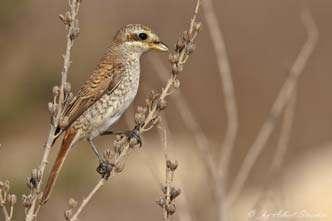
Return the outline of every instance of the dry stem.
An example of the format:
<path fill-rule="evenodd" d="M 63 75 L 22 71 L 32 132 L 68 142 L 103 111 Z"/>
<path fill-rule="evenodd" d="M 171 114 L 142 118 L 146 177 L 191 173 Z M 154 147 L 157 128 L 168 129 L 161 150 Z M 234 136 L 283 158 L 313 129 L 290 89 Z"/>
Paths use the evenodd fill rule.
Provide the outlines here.
<path fill-rule="evenodd" d="M 38 201 L 44 175 L 48 162 L 49 156 L 53 142 L 56 137 L 55 133 L 58 126 L 60 122 L 62 115 L 62 111 L 66 101 L 70 95 L 70 86 L 67 81 L 67 77 L 71 62 L 70 60 L 71 54 L 71 50 L 74 44 L 75 39 L 78 37 L 79 31 L 78 22 L 78 18 L 77 18 L 81 0 L 68 0 L 69 11 L 64 16 L 60 14 L 60 19 L 65 23 L 67 30 L 67 41 L 65 54 L 63 56 L 64 61 L 63 70 L 61 73 L 61 83 L 60 87 L 54 87 L 53 91 L 54 95 L 53 102 L 49 104 L 49 109 L 52 115 L 52 120 L 48 137 L 45 145 L 43 154 L 42 159 L 38 168 L 37 177 L 31 177 L 29 178 L 31 193 L 27 196 L 23 196 L 25 201 L 30 200 L 30 202 L 25 202 L 27 208 L 25 220 L 28 221 L 33 221 L 36 217 L 40 209 L 40 204 L 38 204 Z"/>
<path fill-rule="evenodd" d="M 207 24 L 208 30 L 209 30 L 217 59 L 217 64 L 219 69 L 219 73 L 221 78 L 221 82 L 223 86 L 223 91 L 225 100 L 225 104 L 227 119 L 227 125 L 226 132 L 222 146 L 221 150 L 219 166 L 219 171 L 226 180 L 232 151 L 234 147 L 238 129 L 238 108 L 237 108 L 235 95 L 231 71 L 225 41 L 215 12 L 211 0 L 205 0 L 203 6 L 203 10 Z"/>
<path fill-rule="evenodd" d="M 160 114 L 167 106 L 166 98 L 179 88 L 180 84 L 177 77 L 179 73 L 183 71 L 183 65 L 187 62 L 190 55 L 191 55 L 195 48 L 194 42 L 200 30 L 201 24 L 195 21 L 199 10 L 200 0 L 198 0 L 195 9 L 193 17 L 190 24 L 189 30 L 184 32 L 180 37 L 176 45 L 174 53 L 170 54 L 170 61 L 172 65 L 172 74 L 165 86 L 161 90 L 161 92 L 152 91 L 150 95 L 146 100 L 146 103 L 143 107 L 139 106 L 136 114 L 135 115 L 136 129 L 141 134 L 150 130 L 160 121 Z M 114 144 L 114 151 L 106 150 L 107 159 L 112 167 L 109 178 L 115 175 L 115 173 L 120 173 L 123 169 L 126 158 L 132 149 L 138 144 L 137 140 L 133 138 L 128 141 L 129 138 L 125 135 L 117 138 Z M 75 221 L 88 203 L 89 203 L 94 195 L 103 185 L 106 181 L 106 179 L 102 178 L 93 189 L 88 196 L 83 201 L 73 215 L 69 214 L 65 217 L 71 221 Z"/>
<path fill-rule="evenodd" d="M 165 186 L 162 187 L 162 191 L 164 195 L 165 196 L 161 197 L 158 203 L 162 207 L 163 211 L 163 217 L 164 221 L 165 221 L 169 220 L 170 216 L 175 212 L 175 204 L 172 203 L 173 199 L 171 197 L 171 192 L 174 179 L 174 171 L 176 170 L 177 166 L 177 162 L 172 162 L 169 157 L 168 152 L 167 136 L 167 132 L 166 128 L 160 125 L 160 132 L 162 140 L 163 146 L 163 150 L 165 161 Z"/>
<path fill-rule="evenodd" d="M 268 193 L 270 187 L 274 184 L 276 179 L 279 179 L 279 173 L 285 157 L 290 139 L 291 137 L 291 133 L 294 119 L 296 104 L 297 96 L 297 92 L 295 88 L 289 102 L 285 108 L 282 121 L 281 129 L 277 145 L 276 151 L 274 156 L 268 174 L 267 172 L 266 182 L 261 193 L 260 194 L 254 208 L 258 209 L 263 208 L 265 197 Z"/>
<path fill-rule="evenodd" d="M 238 197 L 242 190 L 245 182 L 249 175 L 250 171 L 264 147 L 268 139 L 272 133 L 276 125 L 276 120 L 280 115 L 285 106 L 289 103 L 291 97 L 297 85 L 298 79 L 303 72 L 307 62 L 315 47 L 318 40 L 318 32 L 317 27 L 309 11 L 305 10 L 302 14 L 301 18 L 306 30 L 308 37 L 306 42 L 303 46 L 294 63 L 290 71 L 289 75 L 281 89 L 273 105 L 267 118 L 257 136 L 253 144 L 250 148 L 236 177 L 229 194 L 227 198 L 227 207 L 231 206 Z"/>

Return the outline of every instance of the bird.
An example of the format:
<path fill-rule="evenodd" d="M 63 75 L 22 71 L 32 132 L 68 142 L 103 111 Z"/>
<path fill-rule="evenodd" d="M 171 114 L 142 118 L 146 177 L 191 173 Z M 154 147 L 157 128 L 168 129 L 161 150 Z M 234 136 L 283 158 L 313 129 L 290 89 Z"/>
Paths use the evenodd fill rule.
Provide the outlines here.
<path fill-rule="evenodd" d="M 60 134 L 64 134 L 61 145 L 43 191 L 41 199 L 41 205 L 47 202 L 54 186 L 59 173 L 70 150 L 78 141 L 86 139 L 101 163 L 102 159 L 93 141 L 98 136 L 110 133 L 113 124 L 120 119 L 123 114 L 133 101 L 137 94 L 140 76 L 140 59 L 143 54 L 153 49 L 159 51 L 168 51 L 168 47 L 162 42 L 157 34 L 148 26 L 139 24 L 129 24 L 122 27 L 115 35 L 110 45 L 100 60 L 97 66 L 90 76 L 80 88 L 74 97 L 65 107 L 57 130 Z M 136 131 L 133 130 L 133 136 L 139 136 Z"/>

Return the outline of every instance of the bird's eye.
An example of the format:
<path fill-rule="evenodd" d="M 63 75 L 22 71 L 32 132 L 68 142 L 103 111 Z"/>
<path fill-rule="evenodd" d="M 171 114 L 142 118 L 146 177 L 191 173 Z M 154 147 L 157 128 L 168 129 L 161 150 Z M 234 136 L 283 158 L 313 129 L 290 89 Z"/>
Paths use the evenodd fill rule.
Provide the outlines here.
<path fill-rule="evenodd" d="M 142 32 L 143 33 L 139 33 L 138 38 L 139 36 L 139 39 L 144 41 L 145 40 L 149 37 L 148 36 L 146 33 Z"/>

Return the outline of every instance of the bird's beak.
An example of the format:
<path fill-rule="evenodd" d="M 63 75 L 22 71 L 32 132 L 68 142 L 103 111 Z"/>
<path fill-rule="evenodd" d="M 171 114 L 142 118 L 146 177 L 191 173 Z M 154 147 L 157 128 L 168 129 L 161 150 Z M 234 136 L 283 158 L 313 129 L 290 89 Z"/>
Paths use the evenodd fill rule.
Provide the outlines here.
<path fill-rule="evenodd" d="M 163 43 L 159 41 L 155 42 L 153 42 L 151 46 L 151 48 L 161 51 L 168 51 L 168 47 Z"/>

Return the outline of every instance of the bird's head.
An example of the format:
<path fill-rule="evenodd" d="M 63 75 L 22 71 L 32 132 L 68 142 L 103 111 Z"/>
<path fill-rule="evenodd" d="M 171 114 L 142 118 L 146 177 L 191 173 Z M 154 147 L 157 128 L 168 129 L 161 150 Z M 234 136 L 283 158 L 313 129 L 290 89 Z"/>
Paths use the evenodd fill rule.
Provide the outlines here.
<path fill-rule="evenodd" d="M 168 47 L 163 43 L 160 40 L 157 34 L 156 34 L 148 27 L 143 25 L 137 24 L 129 24 L 120 29 L 114 38 L 114 42 L 118 45 L 120 45 L 130 51 L 136 53 L 141 54 L 150 50 L 150 49 L 154 49 L 160 51 L 168 51 Z"/>

